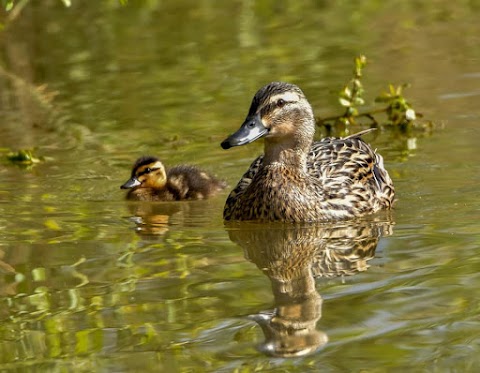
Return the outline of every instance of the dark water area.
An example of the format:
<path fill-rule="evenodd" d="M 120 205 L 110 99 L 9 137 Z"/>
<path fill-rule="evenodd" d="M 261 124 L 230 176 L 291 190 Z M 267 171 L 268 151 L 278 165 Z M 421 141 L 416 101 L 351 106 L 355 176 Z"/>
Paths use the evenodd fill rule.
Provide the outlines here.
<path fill-rule="evenodd" d="M 219 4 L 209 1 L 131 1 L 124 7 L 115 1 L 91 2 L 73 0 L 70 8 L 57 1 L 27 2 L 16 18 L 2 12 L 0 85 L 0 371 L 146 372 L 357 371 L 381 372 L 388 371 L 475 372 L 480 362 L 479 290 L 480 286 L 480 153 L 478 149 L 480 110 L 480 2 L 392 2 L 240 1 Z M 319 118 L 342 112 L 337 93 L 350 78 L 355 55 L 366 54 L 368 61 L 363 80 L 368 109 L 389 84 L 412 84 L 404 92 L 414 108 L 435 124 L 433 130 L 405 134 L 385 129 L 364 137 L 382 154 L 395 186 L 398 199 L 394 211 L 344 223 L 300 225 L 224 224 L 221 213 L 230 188 L 208 201 L 126 204 L 120 185 L 129 178 L 132 164 L 139 155 L 155 154 L 167 165 L 194 163 L 226 180 L 232 188 L 256 156 L 262 152 L 262 141 L 224 151 L 219 143 L 242 124 L 255 91 L 269 81 L 285 80 L 301 86 Z M 18 167 L 5 160 L 9 149 L 33 148 L 45 161 L 30 167 Z"/>

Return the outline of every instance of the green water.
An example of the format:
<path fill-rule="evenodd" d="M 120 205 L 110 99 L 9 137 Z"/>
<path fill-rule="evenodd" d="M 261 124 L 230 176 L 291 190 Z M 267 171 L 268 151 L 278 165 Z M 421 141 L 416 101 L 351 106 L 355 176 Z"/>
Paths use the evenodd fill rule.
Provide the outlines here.
<path fill-rule="evenodd" d="M 210 1 L 131 1 L 123 8 L 114 1 L 92 2 L 73 0 L 69 9 L 58 1 L 30 2 L 1 35 L 0 108 L 0 150 L 34 147 L 47 160 L 29 169 L 0 163 L 0 371 L 97 372 L 240 372 L 263 371 L 296 372 L 475 371 L 480 363 L 479 291 L 480 287 L 480 154 L 479 150 L 480 43 L 479 2 L 392 2 L 238 1 L 222 4 Z M 392 214 L 382 214 L 346 224 L 301 226 L 223 225 L 222 210 L 228 190 L 216 198 L 197 202 L 127 205 L 119 186 L 128 179 L 133 161 L 142 154 L 158 155 L 166 164 L 195 163 L 223 178 L 233 187 L 252 159 L 263 150 L 261 142 L 225 151 L 218 144 L 242 123 L 254 92 L 268 81 L 285 80 L 301 85 L 319 117 L 340 112 L 335 93 L 350 78 L 353 58 L 361 52 L 369 59 L 364 80 L 369 102 L 390 83 L 412 83 L 406 94 L 414 106 L 437 125 L 433 132 L 403 136 L 384 130 L 366 138 L 383 156 L 396 187 L 398 201 Z"/>

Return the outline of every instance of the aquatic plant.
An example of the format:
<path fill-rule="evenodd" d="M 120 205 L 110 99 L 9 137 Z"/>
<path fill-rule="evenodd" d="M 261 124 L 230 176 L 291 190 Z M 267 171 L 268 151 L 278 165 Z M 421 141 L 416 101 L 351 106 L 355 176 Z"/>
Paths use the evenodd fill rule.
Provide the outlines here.
<path fill-rule="evenodd" d="M 45 160 L 43 157 L 37 157 L 34 153 L 34 149 L 21 149 L 17 151 L 10 151 L 6 156 L 7 160 L 12 163 L 23 166 L 31 166 L 37 163 L 39 163 Z"/>
<path fill-rule="evenodd" d="M 403 84 L 399 86 L 389 84 L 387 92 L 382 92 L 373 102 L 385 104 L 385 106 L 366 111 L 362 111 L 358 108 L 365 105 L 364 90 L 362 82 L 363 70 L 367 63 L 367 58 L 363 55 L 355 57 L 354 62 L 353 76 L 347 84 L 342 88 L 338 94 L 338 100 L 341 106 L 345 108 L 344 113 L 339 115 L 316 119 L 317 125 L 326 127 L 327 132 L 331 132 L 333 127 L 340 128 L 342 132 L 348 132 L 348 127 L 352 125 L 360 125 L 366 120 L 370 126 L 383 128 L 390 127 L 397 128 L 404 132 L 414 129 L 424 130 L 431 129 L 433 125 L 431 122 L 420 122 L 416 119 L 423 116 L 416 112 L 410 103 L 404 96 L 403 89 L 409 86 L 409 84 Z M 376 119 L 380 113 L 386 115 L 386 119 L 382 120 Z"/>

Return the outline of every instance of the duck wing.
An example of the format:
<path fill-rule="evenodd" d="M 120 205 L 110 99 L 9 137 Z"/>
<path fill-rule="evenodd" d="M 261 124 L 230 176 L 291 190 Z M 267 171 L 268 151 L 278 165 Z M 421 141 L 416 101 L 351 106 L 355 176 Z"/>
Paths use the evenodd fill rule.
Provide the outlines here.
<path fill-rule="evenodd" d="M 321 181 L 326 192 L 335 194 L 354 193 L 362 193 L 366 199 L 370 196 L 380 200 L 382 205 L 392 206 L 394 193 L 393 184 L 384 166 L 382 156 L 376 153 L 366 142 L 361 139 L 361 135 L 372 131 L 368 130 L 343 138 L 326 138 L 313 143 L 307 159 L 307 170 L 310 175 Z"/>
<path fill-rule="evenodd" d="M 258 171 L 262 163 L 264 155 L 260 155 L 253 161 L 236 186 L 230 193 L 226 200 L 225 209 L 228 209 L 234 202 L 238 197 L 240 195 L 244 192 L 247 187 L 251 184 L 252 180 Z"/>

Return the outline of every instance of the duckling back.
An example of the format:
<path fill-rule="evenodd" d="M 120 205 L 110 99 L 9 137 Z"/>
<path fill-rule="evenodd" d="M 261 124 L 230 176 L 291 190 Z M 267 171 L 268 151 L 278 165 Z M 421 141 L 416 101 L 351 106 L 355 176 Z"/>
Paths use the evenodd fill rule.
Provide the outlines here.
<path fill-rule="evenodd" d="M 192 199 L 203 199 L 208 198 L 216 194 L 227 187 L 227 185 L 225 181 L 217 179 L 212 175 L 202 170 L 195 166 L 189 165 L 180 165 L 172 168 L 167 171 L 167 187 L 169 191 L 173 195 L 175 200 Z"/>

